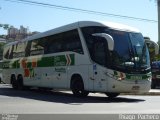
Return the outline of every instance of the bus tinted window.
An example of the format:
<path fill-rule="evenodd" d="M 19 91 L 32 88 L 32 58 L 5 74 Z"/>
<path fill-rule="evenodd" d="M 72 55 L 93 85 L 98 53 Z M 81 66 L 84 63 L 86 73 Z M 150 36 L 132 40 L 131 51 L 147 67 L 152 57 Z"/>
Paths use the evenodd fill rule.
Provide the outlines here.
<path fill-rule="evenodd" d="M 15 58 L 24 57 L 25 55 L 25 48 L 26 44 L 23 42 L 21 43 L 14 44 L 6 47 L 5 48 L 3 53 L 3 57 L 6 59 L 11 59 Z"/>
<path fill-rule="evenodd" d="M 54 35 L 46 37 L 46 50 L 48 51 L 45 51 L 45 54 L 55 53 L 59 52 L 63 52 L 63 43 L 62 34 L 58 34 Z"/>
<path fill-rule="evenodd" d="M 24 57 L 37 55 L 48 54 L 61 52 L 70 51 L 76 52 L 82 54 L 83 54 L 83 51 L 80 39 L 78 32 L 78 30 L 73 30 L 69 31 L 53 35 L 37 39 L 24 42 L 20 43 L 14 44 L 5 48 L 4 54 L 4 58 L 9 59 L 21 57 Z"/>
<path fill-rule="evenodd" d="M 3 48 L 5 44 L 5 42 L 0 42 L 0 60 L 4 59 L 3 58 Z"/>
<path fill-rule="evenodd" d="M 82 54 L 83 54 L 83 51 L 79 35 L 77 30 L 73 30 L 65 32 L 59 34 L 53 35 L 46 38 L 46 47 L 45 54 L 55 53 L 59 52 L 70 51 L 76 52 Z"/>
<path fill-rule="evenodd" d="M 64 33 L 63 39 L 64 41 L 64 46 L 65 44 L 64 49 L 66 51 L 71 51 L 76 52 L 82 54 L 83 54 L 83 51 L 80 39 L 79 35 L 77 30 L 74 30 Z"/>
<path fill-rule="evenodd" d="M 10 59 L 14 58 L 23 57 L 25 56 L 25 49 L 26 45 L 23 41 L 22 43 L 17 43 L 16 45 L 12 45 L 11 53 L 10 54 L 10 58 L 9 56 Z"/>
<path fill-rule="evenodd" d="M 95 37 L 91 34 L 98 33 L 103 33 L 103 28 L 101 27 L 91 26 L 93 27 L 83 27 L 82 30 L 87 46 L 90 54 L 91 59 L 95 62 L 99 64 L 104 66 L 108 66 L 109 64 L 109 54 L 108 47 L 107 43 L 105 39 L 101 37 Z M 108 30 L 107 27 L 105 32 L 108 33 Z M 105 62 L 107 61 L 108 63 Z"/>
<path fill-rule="evenodd" d="M 3 58 L 8 59 L 9 55 L 10 46 L 6 46 L 3 52 Z"/>
<path fill-rule="evenodd" d="M 33 55 L 39 55 L 44 54 L 44 51 L 45 43 L 44 39 L 39 39 L 31 41 L 30 45 L 31 43 L 31 49 L 30 53 L 31 57 Z"/>

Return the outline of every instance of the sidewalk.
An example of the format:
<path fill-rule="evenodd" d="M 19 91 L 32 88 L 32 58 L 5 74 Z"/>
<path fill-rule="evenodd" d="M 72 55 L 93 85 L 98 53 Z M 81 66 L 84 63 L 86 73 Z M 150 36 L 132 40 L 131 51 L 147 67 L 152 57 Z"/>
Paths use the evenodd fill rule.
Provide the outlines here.
<path fill-rule="evenodd" d="M 159 95 L 160 95 L 160 88 L 158 89 L 152 89 L 148 92 L 142 93 L 123 93 L 120 95 L 152 95 L 150 96 L 154 95 L 152 96 L 156 95 L 154 96 Z"/>
<path fill-rule="evenodd" d="M 158 89 L 151 89 L 148 93 L 144 93 L 144 94 L 149 95 L 160 95 L 160 88 Z"/>

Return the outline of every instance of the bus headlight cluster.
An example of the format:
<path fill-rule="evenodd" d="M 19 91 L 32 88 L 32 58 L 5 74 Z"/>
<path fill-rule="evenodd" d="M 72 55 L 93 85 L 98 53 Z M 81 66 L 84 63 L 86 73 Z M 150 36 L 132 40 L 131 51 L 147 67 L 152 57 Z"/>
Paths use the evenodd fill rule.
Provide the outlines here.
<path fill-rule="evenodd" d="M 120 80 L 125 80 L 126 76 L 124 73 L 120 72 L 119 72 L 117 76 L 117 80 L 122 81 Z"/>

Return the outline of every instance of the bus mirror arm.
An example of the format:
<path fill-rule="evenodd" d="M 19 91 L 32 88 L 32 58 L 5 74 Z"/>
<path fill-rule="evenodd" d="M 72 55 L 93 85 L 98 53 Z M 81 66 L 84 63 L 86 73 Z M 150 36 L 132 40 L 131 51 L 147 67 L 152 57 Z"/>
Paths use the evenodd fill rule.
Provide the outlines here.
<path fill-rule="evenodd" d="M 96 33 L 92 34 L 93 36 L 102 37 L 106 39 L 108 43 L 108 49 L 111 51 L 113 51 L 114 47 L 114 41 L 112 36 L 108 34 L 104 33 Z"/>

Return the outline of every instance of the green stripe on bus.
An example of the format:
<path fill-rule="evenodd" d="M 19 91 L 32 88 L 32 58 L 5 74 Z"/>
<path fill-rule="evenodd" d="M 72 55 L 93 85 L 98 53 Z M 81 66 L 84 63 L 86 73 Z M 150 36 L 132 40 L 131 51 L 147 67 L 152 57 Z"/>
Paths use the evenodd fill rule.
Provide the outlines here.
<path fill-rule="evenodd" d="M 43 57 L 39 60 L 38 58 L 37 67 L 49 67 L 53 66 L 54 61 L 54 57 L 53 56 L 51 57 Z"/>
<path fill-rule="evenodd" d="M 75 55 L 73 54 L 69 54 L 67 55 L 62 55 L 47 57 L 42 57 L 40 58 L 34 57 L 31 59 L 27 59 L 26 57 L 26 67 L 29 68 L 33 68 L 33 63 L 34 65 L 33 61 L 34 63 L 35 61 L 36 67 L 50 67 L 59 66 L 63 66 L 74 65 L 75 63 Z M 3 62 L 3 69 L 15 68 L 19 68 L 22 67 L 21 62 L 20 64 L 20 59 L 16 60 L 12 60 Z M 34 61 L 31 60 L 33 59 Z"/>

